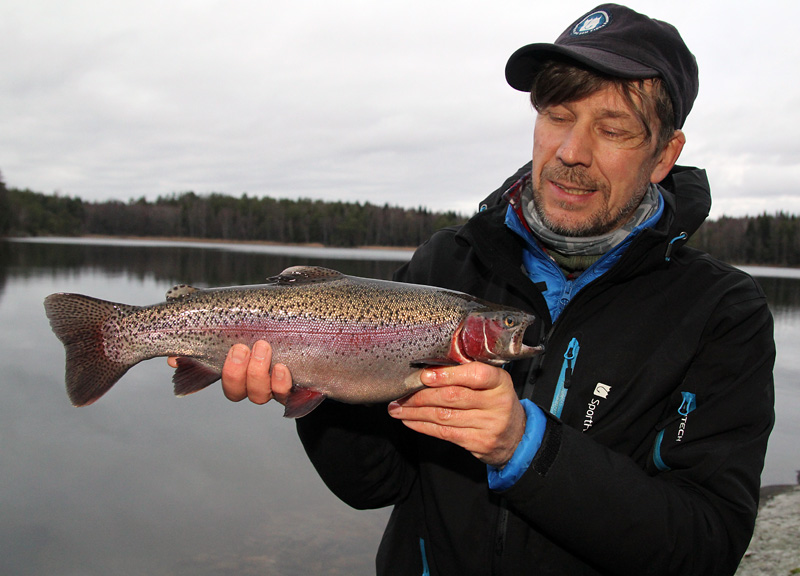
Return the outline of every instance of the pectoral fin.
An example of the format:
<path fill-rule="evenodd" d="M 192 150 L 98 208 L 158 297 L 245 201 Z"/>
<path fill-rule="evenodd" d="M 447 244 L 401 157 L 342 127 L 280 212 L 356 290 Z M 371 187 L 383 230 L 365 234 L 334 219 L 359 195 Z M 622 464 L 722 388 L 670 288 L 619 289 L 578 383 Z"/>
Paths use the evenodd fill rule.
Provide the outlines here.
<path fill-rule="evenodd" d="M 423 358 L 425 359 L 420 359 L 410 362 L 410 366 L 414 368 L 422 368 L 430 366 L 454 366 L 459 365 L 459 362 L 446 358 Z"/>

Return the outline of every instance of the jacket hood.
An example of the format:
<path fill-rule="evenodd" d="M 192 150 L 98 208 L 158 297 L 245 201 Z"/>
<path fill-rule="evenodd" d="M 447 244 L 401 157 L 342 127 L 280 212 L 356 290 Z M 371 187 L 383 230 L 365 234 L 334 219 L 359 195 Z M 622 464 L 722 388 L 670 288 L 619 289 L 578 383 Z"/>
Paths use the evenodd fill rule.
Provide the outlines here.
<path fill-rule="evenodd" d="M 686 232 L 689 237 L 695 233 L 709 215 L 711 204 L 711 198 L 710 187 L 705 170 L 692 167 L 674 166 L 665 179 L 658 184 L 670 194 L 665 196 L 665 200 L 671 209 L 672 220 L 669 227 L 669 231 Z"/>

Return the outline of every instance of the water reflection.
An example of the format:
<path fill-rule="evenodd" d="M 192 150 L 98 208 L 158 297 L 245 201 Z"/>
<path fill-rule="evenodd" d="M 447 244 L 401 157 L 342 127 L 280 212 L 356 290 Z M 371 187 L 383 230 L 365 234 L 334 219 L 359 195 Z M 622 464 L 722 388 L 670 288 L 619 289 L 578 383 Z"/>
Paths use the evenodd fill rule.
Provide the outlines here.
<path fill-rule="evenodd" d="M 0 242 L 8 262 L 3 268 L 12 267 L 24 274 L 60 273 L 66 270 L 99 270 L 112 275 L 123 274 L 135 279 L 153 278 L 167 282 L 177 281 L 207 286 L 259 283 L 290 266 L 308 264 L 323 266 L 335 269 L 346 274 L 376 278 L 388 278 L 400 264 L 397 260 L 377 259 L 373 257 L 363 258 L 358 254 L 374 255 L 369 251 L 333 251 L 337 256 L 350 254 L 351 258 L 333 258 L 328 256 L 329 251 L 317 249 L 285 248 L 283 253 L 263 253 L 243 245 L 236 250 L 229 250 L 223 245 L 216 245 L 216 249 L 206 249 L 203 244 L 181 243 L 174 245 L 148 246 L 133 242 L 122 242 L 109 245 L 90 243 Z M 401 261 L 404 252 L 394 251 Z M 386 252 L 377 252 L 382 258 Z"/>
<path fill-rule="evenodd" d="M 42 308 L 43 297 L 54 291 L 75 291 L 137 304 L 150 304 L 162 298 L 166 289 L 177 281 L 209 286 L 257 283 L 289 266 L 300 264 L 324 265 L 349 274 L 387 279 L 400 262 L 363 259 L 348 260 L 303 254 L 283 255 L 182 246 L 100 245 L 0 242 L 0 355 L 3 377 L 0 429 L 0 575 L 92 575 L 125 574 L 215 576 L 242 574 L 357 574 L 373 572 L 373 559 L 387 514 L 384 510 L 371 513 L 352 511 L 329 493 L 303 454 L 292 423 L 282 418 L 280 407 L 229 403 L 216 388 L 178 401 L 171 396 L 170 371 L 161 358 L 134 367 L 108 395 L 91 407 L 77 409 L 69 406 L 63 386 L 63 349 L 50 331 Z M 759 277 L 776 317 L 778 420 L 770 445 L 763 481 L 768 484 L 793 482 L 799 462 L 795 440 L 800 434 L 800 360 L 794 352 L 800 342 L 800 279 Z"/>
<path fill-rule="evenodd" d="M 3 374 L 3 400 L 0 407 L 0 575 L 91 575 L 126 574 L 216 576 L 240 574 L 294 575 L 372 573 L 376 548 L 389 512 L 362 513 L 349 509 L 329 492 L 306 459 L 290 421 L 282 418 L 280 407 L 230 403 L 222 397 L 219 387 L 178 401 L 171 395 L 170 370 L 161 358 L 138 364 L 98 404 L 77 410 L 69 404 L 64 391 L 64 352 L 50 331 L 41 304 L 47 293 L 71 291 L 145 305 L 162 299 L 166 289 L 178 281 L 209 285 L 257 283 L 289 266 L 304 263 L 329 266 L 351 274 L 387 278 L 399 262 L 279 256 L 192 248 L 153 248 L 0 242 L 2 291 L 0 298 L 0 358 Z"/>
<path fill-rule="evenodd" d="M 798 321 L 800 313 L 800 282 L 796 278 L 778 277 L 758 277 L 757 280 L 762 287 L 767 297 L 772 312 L 775 318 L 776 322 L 794 322 Z"/>
<path fill-rule="evenodd" d="M 12 254 L 11 243 L 3 241 L 0 241 L 0 301 L 2 300 L 2 296 L 5 288 L 7 275 L 7 270 L 10 265 Z"/>

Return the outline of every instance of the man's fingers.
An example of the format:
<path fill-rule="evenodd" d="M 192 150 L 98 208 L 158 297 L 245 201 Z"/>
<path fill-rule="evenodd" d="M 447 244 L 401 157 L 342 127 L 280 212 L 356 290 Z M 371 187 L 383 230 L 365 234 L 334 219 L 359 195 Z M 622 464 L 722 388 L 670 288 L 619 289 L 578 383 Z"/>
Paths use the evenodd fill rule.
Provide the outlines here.
<path fill-rule="evenodd" d="M 421 379 L 427 387 L 397 401 L 390 403 L 388 409 L 390 416 L 398 419 L 413 430 L 454 443 L 467 450 L 482 461 L 496 466 L 505 464 L 516 449 L 525 427 L 525 415 L 507 372 L 501 368 L 475 362 L 459 366 L 424 370 Z"/>
<path fill-rule="evenodd" d="M 457 366 L 426 369 L 422 371 L 421 378 L 422 383 L 429 387 L 438 388 L 450 386 L 460 386 L 477 390 L 483 390 L 496 387 L 501 384 L 505 371 L 501 368 L 478 362 L 471 362 Z"/>
<path fill-rule="evenodd" d="M 235 344 L 229 351 L 222 369 L 222 380 L 223 392 L 228 399 L 235 402 L 240 401 L 247 397 L 247 371 L 248 363 L 251 354 L 249 348 L 243 344 Z"/>
<path fill-rule="evenodd" d="M 292 389 L 292 380 L 291 375 L 287 367 L 281 364 L 272 367 L 272 375 L 270 369 L 273 355 L 271 346 L 266 341 L 261 340 L 254 343 L 252 350 L 245 345 L 240 343 L 232 346 L 229 350 L 222 368 L 222 387 L 225 397 L 234 402 L 238 402 L 246 398 L 256 404 L 265 404 L 274 398 L 284 405 Z M 166 360 L 170 366 L 177 367 L 178 356 L 171 356 Z"/>
<path fill-rule="evenodd" d="M 475 407 L 475 401 L 476 391 L 462 386 L 448 386 L 440 388 L 425 388 L 401 399 L 392 403 L 401 405 L 405 408 L 439 407 L 448 408 L 454 408 L 462 410 L 467 410 Z"/>
<path fill-rule="evenodd" d="M 276 364 L 272 369 L 271 385 L 273 398 L 281 404 L 285 405 L 292 387 L 292 380 L 290 371 L 284 364 Z"/>
<path fill-rule="evenodd" d="M 272 356 L 272 350 L 268 343 L 264 341 L 259 341 L 254 344 L 246 371 L 246 393 L 249 400 L 256 404 L 266 404 L 272 397 L 272 392 L 269 373 Z"/>
<path fill-rule="evenodd" d="M 474 415 L 471 410 L 465 410 L 455 409 L 444 406 L 434 406 L 428 405 L 416 406 L 415 403 L 405 403 L 403 400 L 390 403 L 388 407 L 388 411 L 391 416 L 395 418 L 401 419 L 406 422 L 426 422 L 453 427 L 474 427 L 474 422 L 471 420 Z"/>

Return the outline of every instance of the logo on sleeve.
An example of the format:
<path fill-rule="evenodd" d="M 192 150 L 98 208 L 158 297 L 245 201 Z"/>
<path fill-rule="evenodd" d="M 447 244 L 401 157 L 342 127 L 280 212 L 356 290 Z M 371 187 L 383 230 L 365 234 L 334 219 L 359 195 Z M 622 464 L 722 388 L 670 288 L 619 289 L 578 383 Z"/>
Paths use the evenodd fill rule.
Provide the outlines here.
<path fill-rule="evenodd" d="M 606 26 L 610 23 L 611 19 L 609 15 L 606 11 L 600 10 L 590 14 L 585 17 L 575 25 L 571 32 L 571 36 L 579 36 L 598 31 Z"/>

